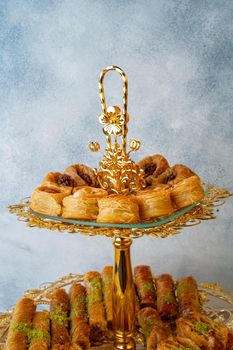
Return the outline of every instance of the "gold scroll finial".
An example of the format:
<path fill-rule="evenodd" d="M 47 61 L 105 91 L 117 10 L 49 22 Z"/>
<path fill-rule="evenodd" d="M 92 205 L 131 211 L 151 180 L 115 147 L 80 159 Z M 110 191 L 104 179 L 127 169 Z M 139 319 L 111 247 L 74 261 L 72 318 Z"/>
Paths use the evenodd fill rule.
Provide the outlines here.
<path fill-rule="evenodd" d="M 99 80 L 99 87 L 102 112 L 99 118 L 100 123 L 103 125 L 103 131 L 106 136 L 107 146 L 103 159 L 100 163 L 100 168 L 97 172 L 97 176 L 100 186 L 111 193 L 126 194 L 129 192 L 137 191 L 145 187 L 145 181 L 143 177 L 143 170 L 141 170 L 137 164 L 130 159 L 130 153 L 133 151 L 137 151 L 140 147 L 140 142 L 137 140 L 130 140 L 130 151 L 127 152 L 127 134 L 128 130 L 127 126 L 129 119 L 127 111 L 128 97 L 128 80 L 124 71 L 120 68 L 116 66 L 109 66 L 101 72 Z M 122 108 L 115 106 L 111 106 L 107 107 L 104 91 L 104 78 L 107 72 L 114 71 L 119 73 L 123 82 L 123 95 Z M 90 149 L 94 151 L 96 148 L 92 146 Z"/>

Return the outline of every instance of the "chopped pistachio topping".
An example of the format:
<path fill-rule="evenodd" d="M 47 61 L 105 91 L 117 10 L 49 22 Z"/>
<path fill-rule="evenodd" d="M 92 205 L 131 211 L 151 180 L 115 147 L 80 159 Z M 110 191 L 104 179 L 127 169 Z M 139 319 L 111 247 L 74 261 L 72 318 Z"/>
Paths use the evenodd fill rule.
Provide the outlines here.
<path fill-rule="evenodd" d="M 152 292 L 152 293 L 154 292 L 154 288 L 152 283 L 150 282 L 144 282 L 146 283 L 142 283 L 139 289 L 139 293 L 141 294 L 143 293 Z"/>
<path fill-rule="evenodd" d="M 102 297 L 100 293 L 98 292 L 100 291 L 93 291 L 90 295 L 88 299 L 88 304 L 91 305 L 95 303 L 96 302 L 102 301 Z"/>
<path fill-rule="evenodd" d="M 50 317 L 52 321 L 55 321 L 61 325 L 64 325 L 66 328 L 68 325 L 69 317 L 67 315 L 64 311 L 60 305 L 53 310 L 51 312 Z"/>
<path fill-rule="evenodd" d="M 207 335 L 210 328 L 211 327 L 207 324 L 202 322 L 196 322 L 194 326 L 194 330 L 198 332 L 198 333 L 203 335 Z"/>
<path fill-rule="evenodd" d="M 14 324 L 12 328 L 13 331 L 17 331 L 25 333 L 27 335 L 30 330 L 30 328 L 28 324 L 21 322 Z"/>
<path fill-rule="evenodd" d="M 159 320 L 156 318 L 152 318 L 148 320 L 147 320 L 145 325 L 142 329 L 142 331 L 146 338 L 147 337 L 150 335 L 150 334 L 155 325 L 162 327 L 164 327 L 163 323 Z"/>
<path fill-rule="evenodd" d="M 163 302 L 167 304 L 172 303 L 175 301 L 175 300 L 173 296 L 174 295 L 166 295 L 162 296 L 162 298 Z"/>
<path fill-rule="evenodd" d="M 91 281 L 91 291 L 88 297 L 88 304 L 89 306 L 96 302 L 101 301 L 102 301 L 102 284 L 101 280 L 96 278 Z"/>
<path fill-rule="evenodd" d="M 31 330 L 28 335 L 28 341 L 31 342 L 34 340 L 41 340 L 41 341 L 43 340 L 47 342 L 48 344 L 50 340 L 50 337 L 48 331 L 47 331 L 39 328 L 35 328 Z"/>
<path fill-rule="evenodd" d="M 102 284 L 101 280 L 96 278 L 97 279 L 93 279 L 90 283 L 91 283 L 91 287 L 94 289 L 102 289 Z"/>
<path fill-rule="evenodd" d="M 104 279 L 104 285 L 109 286 L 112 282 L 112 277 L 108 277 Z"/>

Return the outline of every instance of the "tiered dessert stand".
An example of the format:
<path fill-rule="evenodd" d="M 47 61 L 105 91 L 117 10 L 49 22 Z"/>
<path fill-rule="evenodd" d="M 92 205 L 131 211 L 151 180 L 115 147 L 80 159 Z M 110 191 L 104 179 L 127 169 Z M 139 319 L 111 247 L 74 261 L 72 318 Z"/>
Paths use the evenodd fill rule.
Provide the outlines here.
<path fill-rule="evenodd" d="M 115 338 L 114 343 L 114 348 L 119 350 L 136 348 L 134 337 L 135 329 L 135 292 L 131 265 L 130 250 L 132 239 L 147 235 L 154 237 L 163 238 L 178 233 L 182 228 L 197 225 L 203 220 L 215 218 L 214 208 L 224 203 L 224 198 L 231 195 L 226 189 L 219 189 L 213 186 L 206 186 L 206 194 L 203 200 L 192 205 L 168 217 L 148 220 L 137 224 L 106 224 L 53 217 L 34 212 L 29 207 L 29 201 L 25 200 L 19 204 L 10 206 L 10 211 L 16 214 L 21 221 L 26 221 L 30 227 L 37 227 L 74 233 L 78 232 L 88 235 L 103 235 L 113 238 L 113 242 L 115 254 L 113 285 L 113 329 Z M 127 111 L 128 85 L 127 77 L 123 70 L 115 66 L 110 66 L 102 71 L 99 80 L 99 86 L 102 111 L 99 120 L 103 127 L 103 131 L 106 136 L 107 146 L 99 168 L 96 172 L 99 183 L 102 188 L 117 194 L 125 194 L 139 190 L 146 186 L 143 176 L 143 171 L 130 158 L 130 152 L 140 149 L 140 142 L 132 139 L 129 144 L 131 150 L 127 152 L 127 126 L 129 119 Z M 115 71 L 119 73 L 123 82 L 123 102 L 122 109 L 116 106 L 107 107 L 105 98 L 103 80 L 108 71 Z M 95 153 L 101 148 L 97 142 L 90 142 L 89 149 Z M 38 291 L 30 294 L 38 297 Z M 66 278 L 60 284 L 66 285 Z"/>

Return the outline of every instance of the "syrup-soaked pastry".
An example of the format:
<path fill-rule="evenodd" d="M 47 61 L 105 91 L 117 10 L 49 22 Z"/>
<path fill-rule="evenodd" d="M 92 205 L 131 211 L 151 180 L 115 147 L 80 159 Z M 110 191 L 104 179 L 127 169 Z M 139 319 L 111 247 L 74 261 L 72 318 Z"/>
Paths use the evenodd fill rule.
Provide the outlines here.
<path fill-rule="evenodd" d="M 189 317 L 195 317 L 195 315 L 200 313 L 201 309 L 201 305 L 200 304 L 197 283 L 193 276 L 188 276 L 179 280 L 176 287 L 176 291 L 177 299 L 178 303 L 179 313 L 180 316 Z"/>
<path fill-rule="evenodd" d="M 53 350 L 82 350 L 82 349 L 79 345 L 75 344 L 65 344 L 63 345 L 57 344 L 53 346 L 52 349 Z"/>
<path fill-rule="evenodd" d="M 137 198 L 133 195 L 109 195 L 109 196 L 98 199 L 99 213 L 97 217 L 97 222 L 106 223 L 134 223 L 139 221 L 139 208 Z"/>
<path fill-rule="evenodd" d="M 151 185 L 153 180 L 159 176 L 162 173 L 169 167 L 168 161 L 162 155 L 158 154 L 151 156 L 149 156 L 141 160 L 138 164 L 141 169 L 143 169 L 145 176 L 146 181 L 148 185 Z"/>
<path fill-rule="evenodd" d="M 176 316 L 177 314 L 177 305 L 175 295 L 175 289 L 173 280 L 171 276 L 167 274 L 163 274 L 161 275 L 156 277 L 155 282 L 156 282 L 157 304 L 157 309 L 161 317 L 167 318 L 171 318 Z"/>
<path fill-rule="evenodd" d="M 53 293 L 51 297 L 50 307 L 51 329 L 51 344 L 53 350 L 55 345 L 70 345 L 70 338 L 68 328 L 69 319 L 70 303 L 69 297 L 65 290 L 60 288 Z"/>
<path fill-rule="evenodd" d="M 218 323 L 206 316 L 200 314 L 197 318 L 193 319 L 185 317 L 179 318 L 176 322 L 178 335 L 189 338 L 189 339 L 193 340 L 196 344 L 202 348 L 209 350 L 222 350 L 226 349 L 228 339 L 228 335 L 229 331 L 226 325 Z"/>
<path fill-rule="evenodd" d="M 4 350 L 27 350 L 27 337 L 32 325 L 32 322 L 34 315 L 36 307 L 33 300 L 29 298 L 21 298 L 17 303 L 14 310 L 9 329 L 5 345 Z"/>
<path fill-rule="evenodd" d="M 74 180 L 75 180 L 77 186 L 90 186 L 97 187 L 99 186 L 98 182 L 97 177 L 94 170 L 90 167 L 86 165 L 82 164 L 74 164 L 65 169 L 64 173 L 68 175 Z"/>
<path fill-rule="evenodd" d="M 48 350 L 50 346 L 50 316 L 48 310 L 43 310 L 45 311 L 37 311 L 34 316 L 33 321 L 33 328 L 30 334 L 29 340 L 30 342 L 29 350 Z"/>
<path fill-rule="evenodd" d="M 156 350 L 157 348 L 158 343 L 162 340 L 167 338 L 169 334 L 163 323 L 160 318 L 158 312 L 154 309 L 150 307 L 145 307 L 139 311 L 137 315 L 138 323 L 141 328 L 144 335 L 146 339 L 147 346 L 147 350 Z"/>
<path fill-rule="evenodd" d="M 90 328 L 88 323 L 87 306 L 87 301 L 86 288 L 79 283 L 73 283 L 70 289 L 71 312 L 70 313 L 70 328 L 71 328 L 70 332 L 72 344 L 75 344 L 80 346 L 82 350 L 86 350 L 90 349 Z"/>
<path fill-rule="evenodd" d="M 159 186 L 158 188 L 150 189 L 139 191 L 138 192 L 136 196 L 137 199 L 139 204 L 139 211 L 141 219 L 146 219 L 148 218 L 162 216 L 171 214 L 174 210 L 171 199 L 170 191 L 168 186 L 164 185 L 165 186 Z"/>
<path fill-rule="evenodd" d="M 61 206 L 63 198 L 67 196 L 69 196 L 71 190 L 69 188 L 68 190 L 60 188 L 61 189 L 44 186 L 40 186 L 32 192 L 30 208 L 35 211 L 44 214 L 52 216 L 59 216 L 61 213 L 62 206 Z"/>
<path fill-rule="evenodd" d="M 91 340 L 96 341 L 107 332 L 107 322 L 105 316 L 105 311 L 103 302 L 102 285 L 102 281 L 100 273 L 93 271 L 89 271 L 84 276 L 84 280 L 87 291 L 87 305 L 89 321 L 90 328 L 90 332 Z"/>
<path fill-rule="evenodd" d="M 195 175 L 187 178 L 183 180 L 174 186 L 171 190 L 171 196 L 172 200 L 175 204 L 176 208 L 180 209 L 190 205 L 200 200 L 204 197 L 205 193 L 200 181 L 199 177 Z"/>
<path fill-rule="evenodd" d="M 233 332 L 229 332 L 228 337 L 226 348 L 226 350 L 233 350 Z"/>
<path fill-rule="evenodd" d="M 103 297 L 106 313 L 107 322 L 109 327 L 113 326 L 112 325 L 113 315 L 112 303 L 113 285 L 113 267 L 111 266 L 105 266 L 102 271 L 103 292 Z"/>
<path fill-rule="evenodd" d="M 136 266 L 134 269 L 134 276 L 137 293 L 139 298 L 140 306 L 142 308 L 148 306 L 155 308 L 156 306 L 156 295 L 154 286 L 153 281 L 153 279 L 150 267 L 146 265 L 139 265 L 141 266 Z"/>
<path fill-rule="evenodd" d="M 66 174 L 64 174 L 57 172 L 49 172 L 43 180 L 42 179 L 41 186 L 43 186 L 50 187 L 59 189 L 61 188 L 66 190 L 70 190 L 71 193 L 72 188 L 77 186 L 77 184 L 75 180 L 70 176 Z"/>
<path fill-rule="evenodd" d="M 170 337 L 158 343 L 157 350 L 200 350 L 202 349 L 198 346 L 190 339 L 178 336 L 170 336 Z"/>
<path fill-rule="evenodd" d="M 76 188 L 74 194 L 67 197 L 63 199 L 62 218 L 70 218 L 84 220 L 96 220 L 99 211 L 97 199 L 107 196 L 107 191 L 103 190 L 103 189 L 91 187 L 84 186 L 79 188 Z"/>
<path fill-rule="evenodd" d="M 153 179 L 152 184 L 151 182 L 152 187 L 154 187 L 160 184 L 163 184 L 174 185 L 187 178 L 195 175 L 197 176 L 191 169 L 186 166 L 182 164 L 177 164 L 173 166 L 168 168 L 162 173 L 157 177 Z"/>

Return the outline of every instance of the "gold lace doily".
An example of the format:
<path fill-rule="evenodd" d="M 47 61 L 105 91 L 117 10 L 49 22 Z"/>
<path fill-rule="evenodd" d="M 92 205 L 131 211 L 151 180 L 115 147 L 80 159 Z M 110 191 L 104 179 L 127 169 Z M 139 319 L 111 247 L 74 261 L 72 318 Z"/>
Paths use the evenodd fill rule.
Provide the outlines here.
<path fill-rule="evenodd" d="M 216 186 L 208 186 L 206 195 L 199 205 L 169 222 L 152 228 L 135 228 L 125 229 L 106 227 L 94 227 L 64 223 L 59 221 L 52 221 L 34 214 L 30 211 L 29 206 L 30 204 L 29 197 L 17 204 L 11 205 L 8 207 L 9 211 L 17 216 L 19 221 L 25 221 L 29 227 L 43 228 L 51 230 L 56 230 L 68 233 L 79 233 L 90 236 L 100 235 L 104 235 L 108 237 L 113 237 L 118 236 L 136 238 L 144 236 L 142 235 L 147 235 L 158 238 L 162 238 L 179 233 L 182 228 L 193 226 L 200 224 L 202 220 L 215 219 L 215 208 L 225 203 L 224 199 L 233 195 L 228 190 L 215 187 Z"/>
<path fill-rule="evenodd" d="M 198 285 L 200 297 L 204 312 L 210 317 L 215 320 L 226 325 L 233 331 L 233 298 L 224 292 L 219 284 L 199 283 Z M 56 288 L 65 288 L 70 286 L 74 282 L 84 282 L 84 275 L 70 273 L 66 276 L 64 276 L 54 282 L 48 282 L 44 283 L 37 289 L 28 290 L 23 295 L 34 300 L 37 305 L 42 305 L 42 308 L 47 308 L 50 303 L 50 297 Z M 0 313 L 0 349 L 4 347 L 5 340 L 14 308 L 12 307 L 10 310 Z M 136 332 L 135 339 L 138 345 L 136 349 L 144 349 L 144 337 L 140 332 Z M 110 332 L 108 338 L 103 338 L 97 343 L 93 345 L 93 349 L 96 347 L 104 344 L 111 344 L 112 340 L 112 333 Z M 109 345 L 106 349 L 109 349 Z"/>

